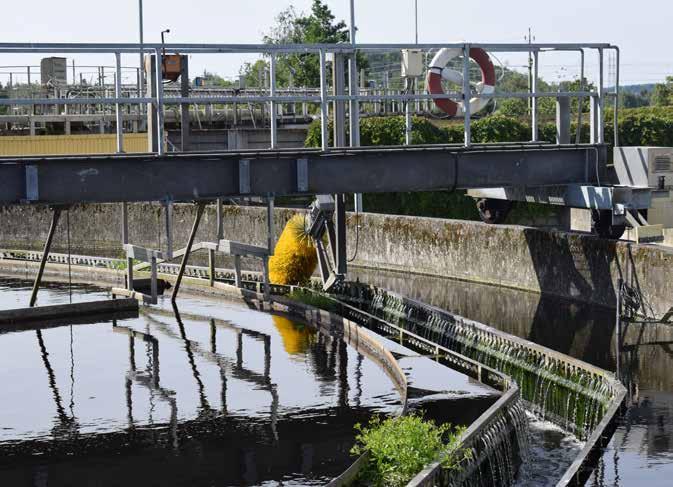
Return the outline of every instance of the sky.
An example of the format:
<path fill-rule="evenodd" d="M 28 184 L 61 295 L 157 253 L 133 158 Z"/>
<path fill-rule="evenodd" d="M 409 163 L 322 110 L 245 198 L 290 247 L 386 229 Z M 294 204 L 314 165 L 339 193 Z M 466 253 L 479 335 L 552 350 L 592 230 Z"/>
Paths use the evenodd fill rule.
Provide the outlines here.
<path fill-rule="evenodd" d="M 673 2 L 666 0 L 567 0 L 561 2 L 542 2 L 538 0 L 418 0 L 419 42 L 435 43 L 463 41 L 478 42 L 523 42 L 530 26 L 536 42 L 608 42 L 619 46 L 622 51 L 621 85 L 658 82 L 673 74 L 673 55 L 670 50 L 670 35 L 673 19 Z M 258 43 L 273 24 L 278 13 L 292 4 L 299 11 L 309 10 L 311 0 L 180 0 L 144 0 L 145 42 L 160 42 L 160 30 L 171 28 L 166 42 L 203 43 Z M 138 0 L 116 0 L 105 2 L 86 0 L 34 0 L 30 2 L 3 2 L 2 42 L 138 42 Z M 414 42 L 414 0 L 356 0 L 357 41 L 367 43 Z M 578 60 L 575 56 L 555 54 L 543 56 L 540 61 L 541 75 L 548 81 L 578 77 Z M 190 62 L 192 76 L 206 68 L 228 77 L 235 77 L 241 64 L 248 56 L 196 56 Z M 38 64 L 40 56 L 0 54 L 0 66 Z M 349 0 L 325 0 L 339 19 L 349 20 Z M 76 65 L 112 64 L 113 56 L 77 56 Z M 526 62 L 519 56 L 498 56 L 501 62 L 517 68 Z M 123 65 L 138 66 L 138 56 L 124 56 Z M 0 81 L 5 83 L 12 68 L 0 67 Z M 589 76 L 595 75 L 595 63 L 590 58 Z M 615 71 L 607 69 L 607 85 Z M 94 73 L 83 68 L 84 78 Z M 23 75 L 15 76 L 20 82 Z"/>

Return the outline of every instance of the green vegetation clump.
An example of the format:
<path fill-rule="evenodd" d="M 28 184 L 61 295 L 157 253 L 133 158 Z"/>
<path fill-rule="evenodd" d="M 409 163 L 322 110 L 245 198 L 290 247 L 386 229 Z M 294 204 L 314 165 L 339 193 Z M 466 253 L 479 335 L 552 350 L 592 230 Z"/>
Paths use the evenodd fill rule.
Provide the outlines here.
<path fill-rule="evenodd" d="M 338 309 L 336 303 L 331 299 L 325 296 L 299 289 L 295 289 L 287 295 L 287 297 L 294 300 L 310 306 L 330 312 L 334 312 Z"/>
<path fill-rule="evenodd" d="M 380 487 L 396 487 L 405 485 L 428 464 L 440 460 L 444 468 L 458 470 L 462 461 L 468 457 L 468 451 L 460 448 L 460 437 L 464 431 L 463 427 L 453 428 L 450 424 L 436 425 L 433 421 L 424 419 L 419 413 L 412 415 L 383 419 L 378 416 L 373 417 L 368 426 L 356 425 L 356 444 L 351 451 L 354 455 L 369 454 L 369 460 L 359 475 L 359 481 L 365 484 Z"/>

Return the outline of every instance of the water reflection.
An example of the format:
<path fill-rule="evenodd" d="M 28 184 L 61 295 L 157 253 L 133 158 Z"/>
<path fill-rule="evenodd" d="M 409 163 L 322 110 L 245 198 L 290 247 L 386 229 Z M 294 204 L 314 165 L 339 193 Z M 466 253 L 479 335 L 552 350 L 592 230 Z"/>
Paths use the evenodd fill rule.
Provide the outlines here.
<path fill-rule="evenodd" d="M 549 296 L 486 285 L 429 277 L 378 271 L 358 270 L 353 272 L 353 277 L 409 296 L 545 346 L 614 372 L 617 368 L 616 350 L 619 350 L 620 374 L 629 392 L 628 407 L 588 484 L 596 487 L 637 484 L 669 486 L 673 473 L 673 322 L 635 321 L 625 323 L 622 328 L 619 349 L 615 347 L 615 310 Z M 559 440 L 545 445 L 547 458 L 553 458 L 563 443 Z"/>
<path fill-rule="evenodd" d="M 398 395 L 383 371 L 342 342 L 302 325 L 231 304 L 219 305 L 202 314 L 203 305 L 187 301 L 186 310 L 147 308 L 138 318 L 117 318 L 88 326 L 61 326 L 0 334 L 0 382 L 0 485 L 74 485 L 121 485 L 254 485 L 282 479 L 283 485 L 322 485 L 349 465 L 354 423 L 367 421 L 373 413 L 393 411 L 398 405 Z M 45 291 L 44 300 L 59 301 Z"/>

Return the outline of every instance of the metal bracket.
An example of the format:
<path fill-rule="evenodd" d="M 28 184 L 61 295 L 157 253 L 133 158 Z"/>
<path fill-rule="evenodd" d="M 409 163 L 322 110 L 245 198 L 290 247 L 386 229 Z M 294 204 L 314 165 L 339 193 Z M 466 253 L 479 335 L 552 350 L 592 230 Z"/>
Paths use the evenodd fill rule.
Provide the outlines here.
<path fill-rule="evenodd" d="M 307 192 L 309 188 L 308 173 L 308 159 L 302 158 L 297 160 L 297 188 L 298 192 Z"/>
<path fill-rule="evenodd" d="M 25 168 L 26 196 L 26 201 L 34 201 L 39 200 L 38 170 L 38 167 L 34 165 L 27 165 Z"/>
<path fill-rule="evenodd" d="M 250 159 L 240 159 L 239 162 L 239 190 L 240 194 L 248 194 L 251 192 L 250 175 Z"/>

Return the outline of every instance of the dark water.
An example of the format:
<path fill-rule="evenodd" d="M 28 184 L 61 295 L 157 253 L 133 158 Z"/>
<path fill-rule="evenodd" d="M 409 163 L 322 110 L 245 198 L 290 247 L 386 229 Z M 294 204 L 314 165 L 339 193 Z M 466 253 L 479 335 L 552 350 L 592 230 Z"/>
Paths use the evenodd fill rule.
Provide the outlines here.
<path fill-rule="evenodd" d="M 288 319 L 251 310 L 239 303 L 183 297 L 177 317 L 167 301 L 145 310 L 136 318 L 0 334 L 0 486 L 130 486 L 322 485 L 345 469 L 353 460 L 349 453 L 354 440 L 353 424 L 366 421 L 374 414 L 395 412 L 399 407 L 399 395 L 381 368 L 345 344 Z M 457 373 L 399 348 L 400 362 L 413 386 L 412 403 L 424 408 L 432 418 L 455 423 L 469 423 L 495 401 L 493 392 Z M 25 306 L 30 292 L 27 282 L 4 280 L 0 282 L 0 309 Z M 70 302 L 70 293 L 66 286 L 52 285 L 40 291 L 40 305 Z M 72 295 L 73 302 L 106 298 L 104 290 L 78 285 Z"/>
<path fill-rule="evenodd" d="M 615 321 L 614 310 L 562 299 L 497 287 L 430 277 L 376 271 L 352 270 L 349 277 L 390 289 L 529 340 L 611 371 L 616 370 Z M 629 392 L 626 412 L 620 420 L 616 431 L 587 484 L 593 486 L 673 486 L 673 324 L 648 323 L 626 325 L 620 350 L 622 375 Z M 582 445 L 574 444 L 565 435 L 543 424 L 534 424 L 532 429 L 541 428 L 533 437 L 533 448 L 539 448 L 533 474 L 528 473 L 523 485 L 554 485 L 555 475 L 541 476 L 544 471 L 563 471 L 570 455 L 559 454 L 566 450 L 571 455 Z"/>

